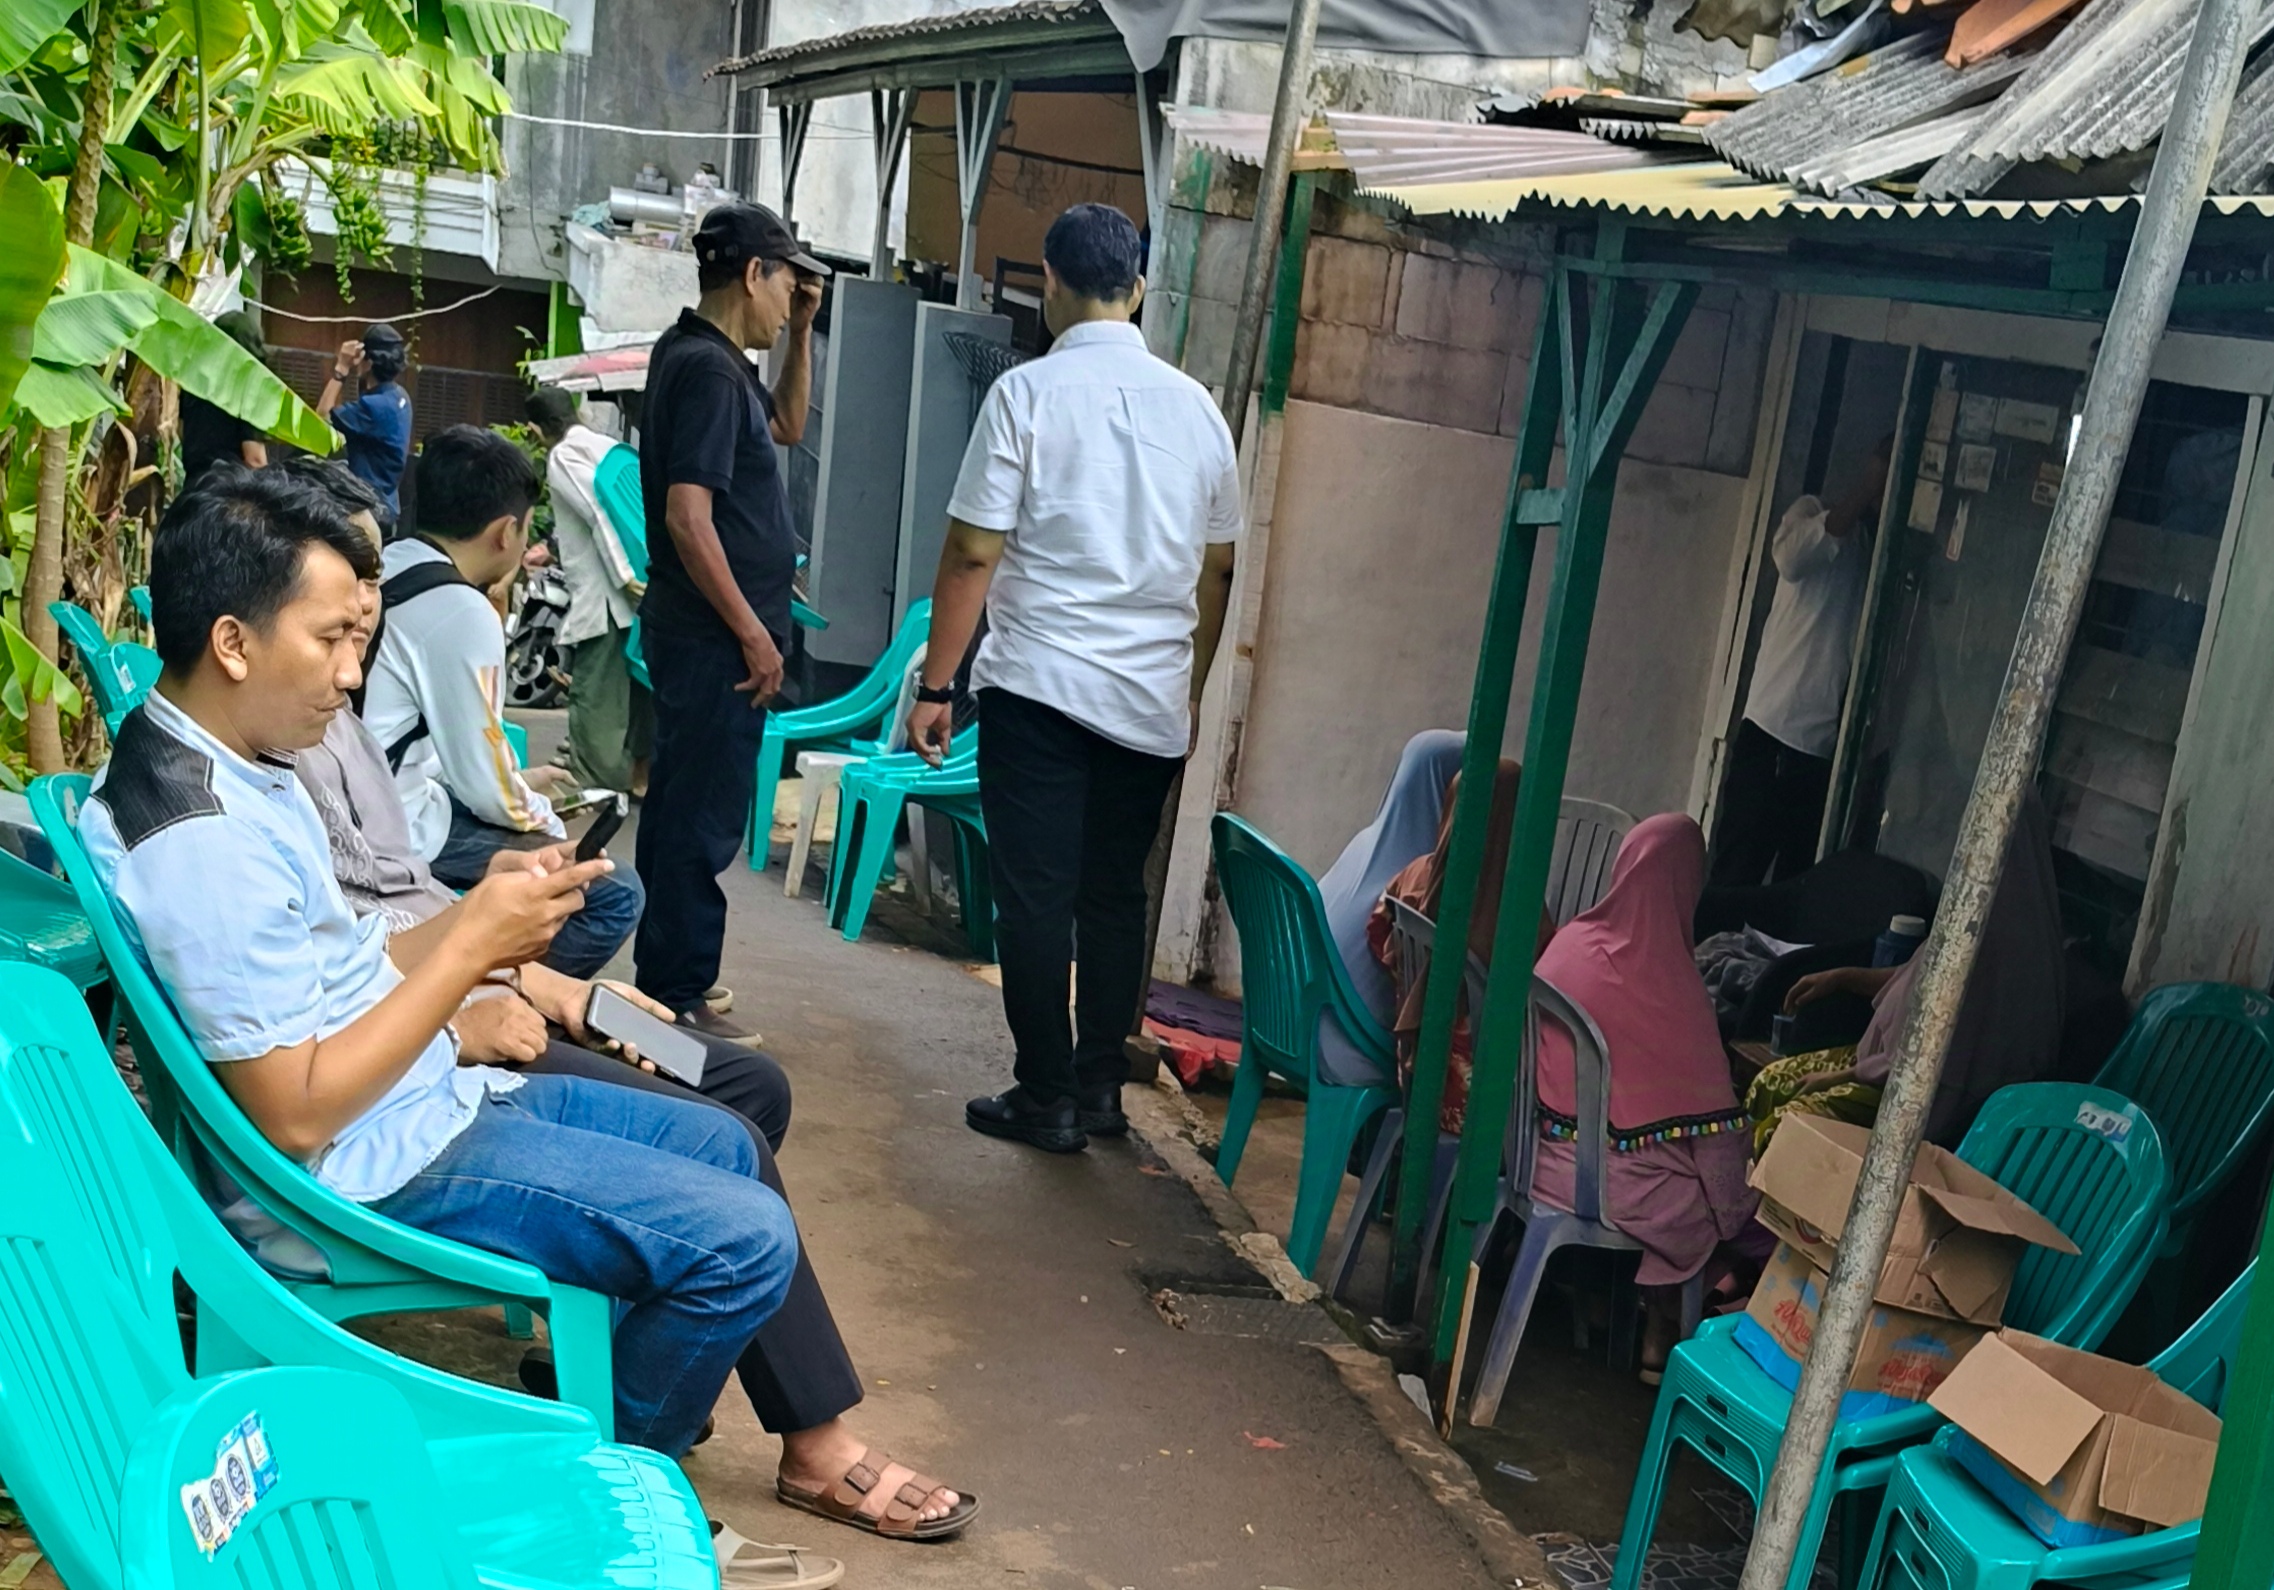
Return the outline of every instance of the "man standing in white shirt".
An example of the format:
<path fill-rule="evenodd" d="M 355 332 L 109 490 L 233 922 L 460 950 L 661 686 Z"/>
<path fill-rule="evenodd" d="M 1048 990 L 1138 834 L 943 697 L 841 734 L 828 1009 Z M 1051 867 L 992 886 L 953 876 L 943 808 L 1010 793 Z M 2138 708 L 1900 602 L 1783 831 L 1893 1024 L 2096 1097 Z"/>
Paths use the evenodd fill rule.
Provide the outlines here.
<path fill-rule="evenodd" d="M 1778 581 L 1756 654 L 1744 720 L 1732 746 L 1723 788 L 1711 882 L 1716 887 L 1752 886 L 1791 876 L 1814 863 L 1870 557 L 1870 534 L 1885 491 L 1893 436 L 1883 439 L 1852 491 L 1832 504 L 1807 494 L 1791 503 L 1774 532 L 1770 550 Z"/>
<path fill-rule="evenodd" d="M 1119 1095 L 1128 1073 L 1123 1048 L 1145 986 L 1146 863 L 1170 786 L 1191 746 L 1193 714 L 1224 620 L 1242 518 L 1236 457 L 1229 431 L 1205 388 L 1151 354 L 1131 320 L 1143 297 L 1138 230 L 1118 209 L 1087 203 L 1062 213 L 1045 237 L 1045 317 L 1057 340 L 1049 354 L 1000 376 L 983 405 L 949 507 L 951 523 L 935 586 L 927 661 L 909 727 L 912 746 L 936 763 L 950 751 L 953 681 L 984 609 L 989 623 L 970 676 L 979 704 L 978 772 L 989 846 L 1005 1009 L 1016 1050 L 1016 1087 L 966 1106 L 974 1130 L 1066 1153 L 1127 1129 Z M 1069 983 L 1079 943 L 1079 1007 L 1069 1027 Z"/>
<path fill-rule="evenodd" d="M 646 690 L 631 675 L 626 647 L 645 583 L 644 534 L 635 549 L 600 501 L 596 484 L 603 461 L 622 444 L 578 422 L 574 396 L 557 387 L 541 387 L 528 398 L 527 413 L 547 445 L 546 475 L 554 519 L 553 536 L 570 601 L 557 640 L 569 652 L 567 766 L 578 785 L 633 793 L 635 762 L 647 758 L 652 740 L 652 718 Z"/>

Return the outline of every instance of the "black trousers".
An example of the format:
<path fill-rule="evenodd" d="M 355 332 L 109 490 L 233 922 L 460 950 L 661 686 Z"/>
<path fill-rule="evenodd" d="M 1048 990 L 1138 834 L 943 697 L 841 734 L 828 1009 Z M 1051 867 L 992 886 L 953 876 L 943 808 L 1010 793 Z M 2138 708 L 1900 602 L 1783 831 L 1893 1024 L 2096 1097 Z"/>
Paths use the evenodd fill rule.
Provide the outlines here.
<path fill-rule="evenodd" d="M 1045 1101 L 1119 1085 L 1128 1080 L 1124 1041 L 1132 1029 L 1146 983 L 1144 869 L 1180 759 L 1148 755 L 1118 745 L 1050 707 L 993 687 L 980 691 L 978 766 L 997 918 L 996 939 L 1006 1015 L 1016 1050 L 1015 1077 L 1028 1093 Z M 1068 1020 L 1071 967 L 1080 962 L 1075 1021 Z"/>
<path fill-rule="evenodd" d="M 740 649 L 724 629 L 645 626 L 643 640 L 654 702 L 654 756 L 635 846 L 636 868 L 649 900 L 634 944 L 635 980 L 642 991 L 677 1012 L 693 1010 L 718 979 L 728 905 L 718 877 L 734 862 L 746 830 L 766 712 L 733 688 L 748 675 Z"/>
<path fill-rule="evenodd" d="M 1748 719 L 1742 722 L 1732 746 L 1723 787 L 1710 882 L 1713 887 L 1748 887 L 1790 876 L 1813 865 L 1831 774 L 1831 760 L 1793 750 Z"/>
<path fill-rule="evenodd" d="M 863 1400 L 861 1384 L 802 1242 L 796 1268 L 786 1300 L 759 1330 L 738 1361 L 737 1374 L 764 1429 L 777 1435 L 812 1429 L 841 1415 Z M 775 1158 L 789 1125 L 792 1095 L 788 1080 L 774 1059 L 741 1045 L 697 1035 L 709 1051 L 700 1093 L 660 1074 L 647 1072 L 557 1037 L 528 1071 L 576 1076 L 707 1104 L 736 1115 L 750 1132 L 758 1148 L 760 1180 L 788 1200 Z"/>

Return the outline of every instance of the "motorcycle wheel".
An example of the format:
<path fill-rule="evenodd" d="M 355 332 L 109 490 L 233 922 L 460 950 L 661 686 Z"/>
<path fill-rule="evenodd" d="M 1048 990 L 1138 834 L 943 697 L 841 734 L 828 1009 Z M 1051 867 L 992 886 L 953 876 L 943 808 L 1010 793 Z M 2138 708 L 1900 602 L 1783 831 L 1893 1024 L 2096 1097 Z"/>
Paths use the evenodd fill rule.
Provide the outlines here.
<path fill-rule="evenodd" d="M 550 630 L 524 632 L 514 637 L 508 649 L 506 695 L 509 706 L 537 710 L 557 707 L 566 699 L 564 656 L 552 643 Z"/>

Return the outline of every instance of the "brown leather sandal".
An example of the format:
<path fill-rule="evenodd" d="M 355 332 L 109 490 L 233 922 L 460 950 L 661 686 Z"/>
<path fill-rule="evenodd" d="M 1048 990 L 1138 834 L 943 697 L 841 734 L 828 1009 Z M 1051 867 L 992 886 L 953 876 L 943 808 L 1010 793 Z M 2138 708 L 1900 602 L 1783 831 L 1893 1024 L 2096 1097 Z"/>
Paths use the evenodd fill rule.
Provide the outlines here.
<path fill-rule="evenodd" d="M 926 1521 L 920 1511 L 946 1486 L 869 1448 L 833 1487 L 812 1491 L 796 1488 L 777 1477 L 777 1499 L 784 1505 L 887 1538 L 922 1541 L 944 1538 L 964 1530 L 978 1514 L 980 1504 L 973 1494 L 958 1491 L 959 1502 L 944 1516 Z"/>

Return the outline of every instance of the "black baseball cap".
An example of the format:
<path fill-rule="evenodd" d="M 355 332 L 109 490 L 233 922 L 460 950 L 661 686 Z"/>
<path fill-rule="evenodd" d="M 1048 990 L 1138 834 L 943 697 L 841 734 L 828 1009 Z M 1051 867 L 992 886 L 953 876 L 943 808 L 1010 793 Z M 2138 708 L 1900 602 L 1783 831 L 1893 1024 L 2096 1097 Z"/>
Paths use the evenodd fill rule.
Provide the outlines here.
<path fill-rule="evenodd" d="M 399 348 L 404 346 L 404 339 L 391 325 L 384 323 L 374 323 L 366 327 L 361 339 L 367 349 L 392 347 Z"/>
<path fill-rule="evenodd" d="M 801 271 L 824 278 L 832 275 L 831 269 L 805 251 L 785 221 L 764 206 L 742 202 L 716 204 L 705 213 L 696 230 L 693 249 L 701 263 L 735 265 L 755 259 L 784 261 Z"/>

